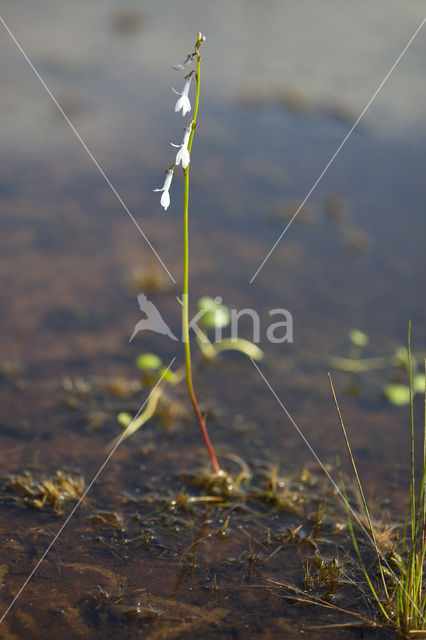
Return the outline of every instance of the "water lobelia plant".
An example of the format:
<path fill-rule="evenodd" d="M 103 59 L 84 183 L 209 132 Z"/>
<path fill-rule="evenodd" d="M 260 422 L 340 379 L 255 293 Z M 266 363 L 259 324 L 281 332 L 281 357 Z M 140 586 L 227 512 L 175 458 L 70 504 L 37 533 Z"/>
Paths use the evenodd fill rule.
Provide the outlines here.
<path fill-rule="evenodd" d="M 186 380 L 190 398 L 214 472 L 219 473 L 220 467 L 209 437 L 204 419 L 199 408 L 193 385 L 190 338 L 189 331 L 189 195 L 190 156 L 196 127 L 200 95 L 200 48 L 207 38 L 200 32 L 197 36 L 194 52 L 188 55 L 182 64 L 175 65 L 174 70 L 179 70 L 186 67 L 196 59 L 196 73 L 193 69 L 185 78 L 184 88 L 175 106 L 175 113 L 181 110 L 184 117 L 191 109 L 190 101 L 188 95 L 191 83 L 195 74 L 196 90 L 196 96 L 193 117 L 185 129 L 183 141 L 178 150 L 174 165 L 168 170 L 162 192 L 161 203 L 166 211 L 170 202 L 169 190 L 175 166 L 182 164 L 185 179 L 184 200 L 184 227 L 183 231 L 184 247 L 182 314 L 182 326 L 185 355 Z"/>
<path fill-rule="evenodd" d="M 123 440 L 131 435 L 151 418 L 155 413 L 163 393 L 163 387 L 168 384 L 175 385 L 186 379 L 189 396 L 210 460 L 215 475 L 224 479 L 227 474 L 221 470 L 207 431 L 205 420 L 200 410 L 194 388 L 190 338 L 189 301 L 189 181 L 192 146 L 197 125 L 197 120 L 200 97 L 200 64 L 201 60 L 200 47 L 207 39 L 202 33 L 198 33 L 194 48 L 181 64 L 174 65 L 175 72 L 186 69 L 195 62 L 197 68 L 190 71 L 184 78 L 185 82 L 182 92 L 175 91 L 179 96 L 175 106 L 175 112 L 184 116 L 192 110 L 189 95 L 191 85 L 195 82 L 196 94 L 192 120 L 185 126 L 182 144 L 174 145 L 178 149 L 174 162 L 167 171 L 163 187 L 153 190 L 161 193 L 160 203 L 166 212 L 171 203 L 170 190 L 175 170 L 181 164 L 184 175 L 183 232 L 183 293 L 180 301 L 182 308 L 182 336 L 185 354 L 185 366 L 175 371 L 163 368 L 161 359 L 156 354 L 141 354 L 137 359 L 136 363 L 139 368 L 158 377 L 143 412 L 134 419 L 127 413 L 119 413 L 118 420 L 126 429 L 125 433 L 114 441 Z M 213 299 L 204 295 L 198 302 L 199 325 L 197 329 L 197 343 L 204 359 L 210 360 L 223 351 L 231 350 L 238 351 L 255 360 L 263 358 L 263 352 L 254 344 L 242 338 L 223 339 L 213 343 L 209 340 L 207 333 L 209 329 L 227 326 L 230 321 L 230 310 L 222 302 L 221 298 Z"/>

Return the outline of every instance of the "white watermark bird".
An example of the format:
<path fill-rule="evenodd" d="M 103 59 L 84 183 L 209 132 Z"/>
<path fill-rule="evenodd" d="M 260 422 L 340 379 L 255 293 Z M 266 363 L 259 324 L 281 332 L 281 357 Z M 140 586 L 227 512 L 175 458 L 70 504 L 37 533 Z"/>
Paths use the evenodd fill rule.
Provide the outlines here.
<path fill-rule="evenodd" d="M 144 294 L 138 294 L 138 303 L 141 310 L 147 316 L 135 324 L 134 331 L 129 341 L 130 343 L 138 332 L 147 329 L 167 336 L 174 340 L 178 340 L 163 319 L 160 313 L 154 304 L 150 301 L 147 298 Z"/>

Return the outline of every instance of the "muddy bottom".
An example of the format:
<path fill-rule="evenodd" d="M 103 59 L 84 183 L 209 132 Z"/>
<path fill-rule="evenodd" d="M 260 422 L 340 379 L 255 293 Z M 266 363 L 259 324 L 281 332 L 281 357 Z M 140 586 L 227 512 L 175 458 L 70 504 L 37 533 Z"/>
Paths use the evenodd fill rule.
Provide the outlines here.
<path fill-rule="evenodd" d="M 199 446 L 197 427 L 187 409 L 153 420 L 116 450 L 69 521 L 66 519 L 106 458 L 105 444 L 117 435 L 116 413 L 121 409 L 134 410 L 149 389 L 137 380 L 91 378 L 45 382 L 19 376 L 1 382 L 2 398 L 10 409 L 10 425 L 3 423 L 0 428 L 3 441 L 0 535 L 2 541 L 1 600 L 4 611 L 25 583 L 25 587 L 2 623 L 2 638 L 39 638 L 53 625 L 63 638 L 134 637 L 163 638 L 196 638 L 218 634 L 224 638 L 293 636 L 297 633 L 309 633 L 311 637 L 326 637 L 320 626 L 351 622 L 351 616 L 328 611 L 313 604 L 296 604 L 292 588 L 305 590 L 308 571 L 313 581 L 308 592 L 352 611 L 366 614 L 365 602 L 356 584 L 360 578 L 358 562 L 354 559 L 343 509 L 334 489 L 320 468 L 312 464 L 305 468 L 289 463 L 284 471 L 271 461 L 267 448 L 258 445 L 253 457 L 249 425 L 225 412 L 209 421 L 221 462 L 232 479 L 224 485 L 212 480 L 204 450 Z M 338 630 L 341 637 L 377 637 L 377 632 L 358 625 Z M 50 544 L 54 543 L 28 583 L 27 576 Z M 331 566 L 339 569 L 333 579 L 320 577 Z M 172 407 L 185 406 L 185 396 L 177 394 Z M 240 450 L 237 456 L 235 443 L 245 441 Z M 43 417 L 33 423 L 31 413 Z"/>

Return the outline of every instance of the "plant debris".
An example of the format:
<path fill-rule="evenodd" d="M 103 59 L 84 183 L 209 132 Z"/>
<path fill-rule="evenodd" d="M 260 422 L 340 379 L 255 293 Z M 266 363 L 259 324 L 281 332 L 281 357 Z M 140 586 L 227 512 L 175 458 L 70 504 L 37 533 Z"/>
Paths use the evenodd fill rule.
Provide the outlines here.
<path fill-rule="evenodd" d="M 36 509 L 41 509 L 45 507 L 51 508 L 55 514 L 59 516 L 63 514 L 63 507 L 66 502 L 79 500 L 83 494 L 84 490 L 84 480 L 82 476 L 73 474 L 58 469 L 55 476 L 41 480 L 35 479 L 29 471 L 25 471 L 22 475 L 12 475 L 7 478 L 4 488 L 19 495 L 25 504 Z"/>

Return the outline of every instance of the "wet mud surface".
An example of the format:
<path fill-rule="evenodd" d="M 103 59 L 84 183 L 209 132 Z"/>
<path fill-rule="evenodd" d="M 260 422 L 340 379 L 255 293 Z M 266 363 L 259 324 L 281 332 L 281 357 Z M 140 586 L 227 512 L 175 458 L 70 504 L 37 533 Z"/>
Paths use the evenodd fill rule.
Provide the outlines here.
<path fill-rule="evenodd" d="M 38 637 L 52 625 L 66 638 L 115 637 L 124 633 L 130 637 L 181 638 L 220 633 L 222 637 L 263 637 L 307 631 L 307 627 L 336 622 L 336 617 L 308 606 L 313 618 L 308 625 L 288 593 L 274 582 L 303 584 L 304 566 L 309 558 L 314 574 L 317 563 L 339 561 L 348 577 L 356 572 L 356 563 L 348 556 L 344 514 L 329 483 L 318 468 L 278 470 L 258 442 L 256 457 L 249 459 L 253 477 L 222 495 L 208 480 L 203 450 L 194 441 L 192 418 L 165 428 L 155 420 L 141 433 L 121 445 L 42 563 L 4 622 L 2 638 Z M 71 477 L 79 477 L 83 471 L 87 483 L 95 474 L 104 455 L 105 439 L 114 432 L 107 420 L 99 430 L 89 428 L 83 412 L 71 407 L 69 392 L 58 391 L 55 384 L 34 383 L 29 391 L 18 391 L 28 404 L 12 434 L 2 429 L 2 487 L 1 491 L 2 603 L 6 607 L 61 526 L 73 505 L 73 499 L 61 503 L 62 516 L 50 503 L 38 504 L 23 491 L 24 479 L 18 484 L 15 472 L 25 463 L 27 486 L 34 487 L 60 468 Z M 235 442 L 250 439 L 240 420 L 227 422 L 213 419 L 211 426 L 216 439 L 223 444 L 218 457 L 235 479 L 246 466 L 235 455 Z M 360 608 L 358 589 L 340 583 L 333 598 Z M 26 431 L 23 415 L 36 410 L 41 419 L 31 423 L 31 435 Z M 122 405 L 123 399 L 110 394 L 102 395 L 105 406 Z M 37 397 L 51 398 L 44 406 L 37 405 Z M 326 585 L 320 585 L 319 592 L 327 591 Z M 85 396 L 80 408 L 91 399 Z M 346 637 L 356 637 L 351 629 Z"/>

